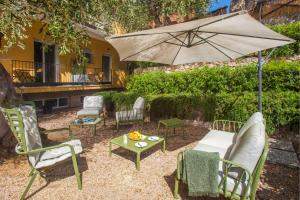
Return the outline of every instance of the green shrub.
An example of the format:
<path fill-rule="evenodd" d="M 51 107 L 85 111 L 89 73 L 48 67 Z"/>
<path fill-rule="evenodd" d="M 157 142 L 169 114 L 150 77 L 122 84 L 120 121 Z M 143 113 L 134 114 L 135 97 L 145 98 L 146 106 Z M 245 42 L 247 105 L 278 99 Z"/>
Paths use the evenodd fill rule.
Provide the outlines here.
<path fill-rule="evenodd" d="M 300 21 L 297 21 L 297 22 L 286 24 L 275 25 L 270 27 L 273 30 L 277 32 L 295 40 L 296 40 L 296 42 L 292 44 L 287 45 L 280 47 L 275 50 L 273 55 L 276 56 L 285 56 L 289 55 L 298 54 L 300 53 L 300 29 Z"/>
<path fill-rule="evenodd" d="M 112 112 L 114 109 L 114 105 L 112 99 L 114 95 L 115 94 L 119 92 L 116 91 L 104 91 L 100 92 L 97 92 L 92 95 L 99 95 L 103 96 L 103 99 L 106 110 Z"/>
<path fill-rule="evenodd" d="M 112 102 L 114 103 L 115 107 L 117 110 L 124 109 L 131 109 L 135 101 L 140 95 L 136 93 L 130 92 L 118 92 L 120 93 L 115 93 L 112 98 Z"/>
<path fill-rule="evenodd" d="M 274 131 L 280 127 L 289 127 L 290 129 L 295 128 L 299 131 L 298 123 L 300 118 L 299 109 L 299 103 L 300 95 L 298 92 L 286 91 L 268 91 L 263 94 L 263 113 L 266 120 L 267 127 L 267 132 L 270 134 L 274 133 Z M 238 121 L 245 121 L 249 118 L 251 114 L 257 111 L 257 93 L 251 92 L 246 92 L 242 93 L 221 93 L 216 96 L 216 102 L 215 119 L 228 119 Z"/>
<path fill-rule="evenodd" d="M 205 95 L 216 94 L 222 92 L 227 92 L 225 93 L 247 91 L 252 92 L 257 91 L 257 87 L 258 83 L 256 66 L 254 64 L 243 67 L 232 67 L 206 68 L 197 69 L 186 72 L 175 72 L 171 73 L 157 72 L 153 72 L 140 75 L 130 76 L 127 87 L 128 91 L 140 94 L 154 95 L 157 94 L 187 94 L 199 96 L 200 95 Z M 287 91 L 285 90 L 299 91 L 300 79 L 299 73 L 300 69 L 300 62 L 273 61 L 266 64 L 263 69 L 263 91 L 274 90 L 278 90 Z"/>

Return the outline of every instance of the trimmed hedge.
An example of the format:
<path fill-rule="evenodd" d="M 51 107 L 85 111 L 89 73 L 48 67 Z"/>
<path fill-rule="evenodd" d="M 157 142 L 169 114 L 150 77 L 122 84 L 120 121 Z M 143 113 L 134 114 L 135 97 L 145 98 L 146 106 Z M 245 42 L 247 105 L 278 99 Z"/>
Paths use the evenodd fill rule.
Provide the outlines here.
<path fill-rule="evenodd" d="M 146 109 L 149 113 L 151 121 L 166 118 L 174 117 L 194 119 L 199 118 L 205 121 L 212 121 L 215 119 L 226 119 L 240 121 L 246 121 L 252 113 L 257 111 L 257 73 L 255 65 L 250 65 L 245 67 L 202 68 L 186 72 L 163 73 L 161 72 L 149 73 L 130 77 L 128 85 L 128 92 L 101 92 L 95 94 L 104 96 L 105 105 L 111 105 L 111 108 L 116 108 L 131 107 L 138 96 L 143 96 L 146 100 Z M 299 121 L 300 117 L 299 106 L 300 95 L 299 91 L 300 83 L 300 62 L 294 62 L 274 61 L 264 66 L 263 93 L 263 112 L 266 120 L 268 133 L 271 134 L 282 127 L 286 127 L 293 131 L 299 131 Z"/>
<path fill-rule="evenodd" d="M 232 67 L 206 68 L 197 69 L 186 72 L 175 72 L 171 73 L 157 72 L 153 72 L 140 75 L 131 76 L 127 86 L 127 90 L 134 93 L 151 95 L 160 94 L 176 94 L 205 95 L 216 94 L 222 92 L 228 92 L 226 93 L 246 91 L 253 92 L 257 91 L 257 87 L 258 83 L 256 65 L 250 65 L 243 67 Z M 266 91 L 270 90 L 293 91 L 299 91 L 300 87 L 300 78 L 299 74 L 300 68 L 300 62 L 273 61 L 265 65 L 263 69 L 263 90 Z"/>
<path fill-rule="evenodd" d="M 165 118 L 176 117 L 190 119 L 200 118 L 205 121 L 212 121 L 215 119 L 228 119 L 238 121 L 245 121 L 249 118 L 251 114 L 257 111 L 257 92 L 226 93 L 222 92 L 215 95 L 203 96 L 198 96 L 179 94 L 173 94 L 151 95 L 145 96 L 146 102 L 146 111 L 149 112 L 151 121 L 153 121 Z M 263 94 L 263 110 L 267 125 L 267 130 L 270 135 L 277 129 L 281 127 L 286 127 L 295 132 L 299 131 L 298 123 L 300 118 L 299 105 L 300 93 L 291 91 L 268 91 Z M 104 95 L 104 99 L 110 99 L 113 105 L 131 107 L 136 99 L 139 95 L 135 93 L 122 92 L 118 93 L 115 92 L 110 94 L 106 93 L 95 93 L 98 94 Z M 106 98 L 105 95 L 110 95 L 113 94 L 113 98 Z"/>
<path fill-rule="evenodd" d="M 299 130 L 299 121 L 300 117 L 299 106 L 300 93 L 291 91 L 270 91 L 263 93 L 263 97 L 262 102 L 264 116 L 266 120 L 267 128 L 268 133 L 274 133 L 275 130 L 281 127 L 287 127 L 291 130 L 298 132 Z M 227 119 L 239 121 L 244 121 L 248 119 L 252 113 L 257 112 L 257 93 L 251 92 L 245 92 L 243 93 L 236 94 L 221 93 L 216 96 L 216 103 L 215 118 L 220 119 Z"/>

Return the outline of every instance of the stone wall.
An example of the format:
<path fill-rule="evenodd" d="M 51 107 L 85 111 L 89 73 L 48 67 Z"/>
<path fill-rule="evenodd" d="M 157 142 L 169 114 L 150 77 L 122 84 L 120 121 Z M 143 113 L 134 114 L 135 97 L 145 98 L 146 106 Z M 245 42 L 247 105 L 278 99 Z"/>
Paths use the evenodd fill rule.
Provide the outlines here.
<path fill-rule="evenodd" d="M 204 63 L 195 63 L 182 65 L 170 66 L 162 66 L 143 68 L 137 68 L 134 70 L 134 74 L 141 74 L 149 72 L 154 72 L 163 71 L 169 73 L 169 72 L 182 71 L 192 70 L 192 69 L 204 67 L 216 67 L 229 66 L 234 67 L 252 64 L 257 63 L 257 57 L 246 57 L 248 58 L 238 59 L 234 61 L 224 62 Z M 291 57 L 281 58 L 287 61 L 293 61 L 297 60 L 300 61 L 300 55 L 295 55 Z"/>

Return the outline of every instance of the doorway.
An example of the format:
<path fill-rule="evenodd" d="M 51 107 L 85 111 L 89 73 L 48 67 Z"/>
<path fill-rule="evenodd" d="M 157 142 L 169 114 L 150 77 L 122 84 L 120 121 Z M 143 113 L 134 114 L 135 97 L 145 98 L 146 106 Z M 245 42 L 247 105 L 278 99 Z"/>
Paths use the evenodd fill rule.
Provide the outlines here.
<path fill-rule="evenodd" d="M 48 45 L 47 48 L 43 48 L 43 43 L 41 42 L 35 41 L 34 44 L 34 62 L 35 78 L 35 82 L 40 83 L 48 83 L 55 82 L 56 78 L 55 79 L 56 75 L 55 54 L 55 45 Z"/>
<path fill-rule="evenodd" d="M 103 76 L 103 80 L 101 81 L 106 82 L 110 82 L 112 81 L 111 66 L 111 56 L 109 55 L 103 55 L 102 58 L 102 66 Z"/>

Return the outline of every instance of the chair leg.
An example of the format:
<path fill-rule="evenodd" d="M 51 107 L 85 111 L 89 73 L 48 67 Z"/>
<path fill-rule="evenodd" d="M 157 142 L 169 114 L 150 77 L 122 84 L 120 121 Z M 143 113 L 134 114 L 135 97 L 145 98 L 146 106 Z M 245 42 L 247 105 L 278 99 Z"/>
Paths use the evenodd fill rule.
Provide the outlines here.
<path fill-rule="evenodd" d="M 31 177 L 35 171 L 35 170 L 36 169 L 32 168 L 28 176 L 29 177 Z"/>
<path fill-rule="evenodd" d="M 79 171 L 76 157 L 75 155 L 72 155 L 72 160 L 75 174 L 77 181 L 78 189 L 81 190 L 82 188 L 82 184 Z"/>
<path fill-rule="evenodd" d="M 24 200 L 26 196 L 27 193 L 32 185 L 32 184 L 36 177 L 39 173 L 36 169 L 32 169 L 29 175 L 30 175 L 30 178 L 28 183 L 24 191 L 23 192 L 21 197 L 20 200 Z"/>
<path fill-rule="evenodd" d="M 174 192 L 174 198 L 177 199 L 178 199 L 178 195 L 179 185 L 179 179 L 178 181 L 177 177 L 175 177 L 175 181 Z"/>

